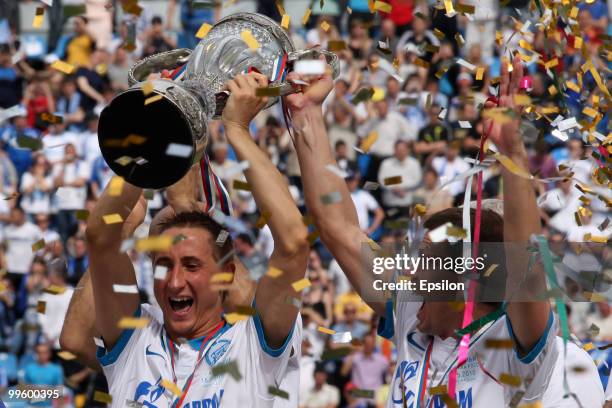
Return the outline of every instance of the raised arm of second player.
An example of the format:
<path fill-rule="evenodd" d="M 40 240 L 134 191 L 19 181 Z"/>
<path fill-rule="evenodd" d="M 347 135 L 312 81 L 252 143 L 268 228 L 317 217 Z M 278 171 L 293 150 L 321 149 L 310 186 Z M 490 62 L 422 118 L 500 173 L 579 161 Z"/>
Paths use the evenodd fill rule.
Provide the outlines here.
<path fill-rule="evenodd" d="M 316 80 L 311 81 L 311 85 L 302 93 L 286 96 L 285 100 L 291 112 L 295 137 L 295 145 L 300 165 L 306 205 L 314 220 L 322 241 L 334 256 L 353 286 L 366 302 L 379 314 L 384 315 L 384 304 L 381 294 L 372 292 L 372 284 L 375 275 L 367 272 L 367 266 L 362 256 L 362 246 L 370 239 L 360 228 L 355 208 L 345 181 L 328 170 L 327 165 L 338 166 L 332 154 L 323 118 L 322 104 L 333 87 L 332 75 L 328 73 Z M 341 200 L 325 205 L 323 197 L 329 194 L 340 194 Z M 291 73 L 289 79 L 305 79 Z M 367 252 L 368 247 L 364 247 Z"/>
<path fill-rule="evenodd" d="M 118 196 L 111 196 L 109 187 L 106 188 L 89 217 L 86 231 L 90 263 L 89 263 L 96 315 L 96 324 L 103 337 L 106 348 L 111 350 L 121 334 L 122 329 L 118 327 L 119 320 L 125 316 L 132 316 L 139 306 L 139 294 L 123 293 L 114 290 L 114 285 L 136 285 L 136 277 L 132 263 L 128 255 L 120 252 L 122 237 L 123 222 L 110 222 L 112 217 L 116 218 L 118 213 L 122 220 L 126 220 L 138 203 L 139 199 L 144 200 L 142 189 L 125 182 Z"/>
<path fill-rule="evenodd" d="M 308 251 L 307 230 L 302 221 L 302 217 L 293 200 L 283 177 L 264 152 L 255 143 L 248 130 L 249 123 L 266 104 L 267 98 L 256 97 L 256 88 L 267 86 L 267 78 L 261 74 L 252 73 L 247 75 L 241 75 L 229 82 L 227 87 L 231 93 L 222 117 L 228 140 L 234 149 L 239 160 L 248 160 L 249 166 L 245 174 L 260 213 L 269 215 L 268 223 L 274 239 L 274 249 L 269 262 L 270 266 L 277 268 L 283 272 L 279 277 L 272 277 L 267 274 L 260 278 L 255 296 L 256 309 L 261 319 L 266 341 L 270 347 L 277 348 L 282 345 L 293 328 L 298 309 L 286 303 L 287 296 L 300 297 L 291 284 L 304 278 L 307 262 Z"/>

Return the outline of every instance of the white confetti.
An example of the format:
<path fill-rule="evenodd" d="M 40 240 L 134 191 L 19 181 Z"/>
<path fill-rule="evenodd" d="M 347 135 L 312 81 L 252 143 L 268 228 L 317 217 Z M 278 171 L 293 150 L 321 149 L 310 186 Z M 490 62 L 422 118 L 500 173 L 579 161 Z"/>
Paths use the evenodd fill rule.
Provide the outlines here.
<path fill-rule="evenodd" d="M 466 68 L 471 71 L 475 70 L 476 66 L 461 58 L 460 57 L 457 61 L 458 64 Z"/>
<path fill-rule="evenodd" d="M 113 284 L 113 291 L 116 293 L 129 293 L 136 294 L 138 293 L 138 289 L 137 285 L 131 285 Z"/>
<path fill-rule="evenodd" d="M 447 228 L 452 226 L 451 222 L 444 224 L 432 230 L 428 231 L 428 235 L 431 241 L 434 242 L 441 242 L 447 239 L 448 237 L 447 232 Z"/>
<path fill-rule="evenodd" d="M 447 113 L 447 109 L 445 108 L 443 109 L 442 109 L 438 116 L 438 117 L 441 121 L 445 120 Z"/>
<path fill-rule="evenodd" d="M 193 150 L 192 146 L 180 144 L 172 143 L 170 143 L 167 148 L 165 154 L 169 156 L 181 157 L 186 158 L 190 156 Z"/>
<path fill-rule="evenodd" d="M 144 158 L 140 157 L 137 158 L 133 160 L 138 164 L 136 165 L 143 165 L 149 162 L 148 161 L 148 160 Z"/>
<path fill-rule="evenodd" d="M 156 265 L 154 271 L 154 279 L 157 280 L 165 280 L 167 274 L 168 268 L 164 266 L 160 265 Z"/>
<path fill-rule="evenodd" d="M 135 243 L 135 239 L 134 238 L 130 238 L 123 241 L 121 244 L 119 252 L 122 253 L 124 253 L 134 248 Z"/>
<path fill-rule="evenodd" d="M 366 181 L 363 187 L 364 190 L 373 191 L 379 188 L 380 186 L 380 184 L 376 182 Z"/>
<path fill-rule="evenodd" d="M 225 243 L 229 235 L 229 232 L 226 230 L 221 230 L 221 231 L 217 237 L 215 243 L 219 246 L 223 246 Z"/>
<path fill-rule="evenodd" d="M 348 332 L 338 332 L 332 335 L 331 339 L 333 343 L 348 343 L 352 341 L 352 339 L 351 332 L 347 331 Z"/>
<path fill-rule="evenodd" d="M 578 127 L 579 125 L 577 122 L 575 117 L 571 117 L 569 118 L 561 121 L 557 123 L 557 126 L 560 131 L 565 131 L 571 128 Z"/>
<path fill-rule="evenodd" d="M 97 337 L 93 337 L 95 343 L 97 347 L 104 348 L 105 348 L 105 345 L 102 339 Z"/>
<path fill-rule="evenodd" d="M 330 164 L 325 166 L 327 170 L 341 178 L 345 178 L 348 177 L 348 173 L 345 171 L 334 165 Z"/>
<path fill-rule="evenodd" d="M 472 128 L 472 126 L 470 122 L 468 121 L 458 121 L 461 128 L 468 129 Z"/>
<path fill-rule="evenodd" d="M 308 75 L 321 75 L 325 73 L 325 65 L 326 65 L 325 61 L 319 60 L 300 60 L 295 62 L 294 67 L 294 71 L 299 74 Z"/>
<path fill-rule="evenodd" d="M 237 174 L 239 174 L 243 172 L 249 168 L 250 164 L 248 161 L 244 160 L 239 163 L 224 170 L 223 173 L 224 178 L 230 178 Z"/>
<path fill-rule="evenodd" d="M 563 141 L 567 141 L 569 137 L 568 136 L 566 133 L 561 131 L 557 129 L 553 129 L 551 133 L 554 136 Z"/>
<path fill-rule="evenodd" d="M 18 116 L 23 116 L 27 113 L 25 108 L 20 105 L 15 105 L 7 109 L 0 111 L 0 123 L 8 119 Z"/>

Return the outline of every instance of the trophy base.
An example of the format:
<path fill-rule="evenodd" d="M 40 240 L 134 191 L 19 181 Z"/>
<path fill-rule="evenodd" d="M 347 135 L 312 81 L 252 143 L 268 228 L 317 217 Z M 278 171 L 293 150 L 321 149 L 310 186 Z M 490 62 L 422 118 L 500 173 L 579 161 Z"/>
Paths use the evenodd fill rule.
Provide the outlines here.
<path fill-rule="evenodd" d="M 117 96 L 101 113 L 98 132 L 101 151 L 106 162 L 113 171 L 131 184 L 142 188 L 161 189 L 173 184 L 180 180 L 193 164 L 199 149 L 194 148 L 194 142 L 189 122 L 177 105 L 163 95 L 161 99 L 146 105 L 144 100 L 159 94 L 151 93 L 146 98 L 140 88 L 132 88 Z M 174 155 L 167 155 L 168 147 L 172 144 L 181 145 L 183 151 L 191 149 L 190 154 Z"/>

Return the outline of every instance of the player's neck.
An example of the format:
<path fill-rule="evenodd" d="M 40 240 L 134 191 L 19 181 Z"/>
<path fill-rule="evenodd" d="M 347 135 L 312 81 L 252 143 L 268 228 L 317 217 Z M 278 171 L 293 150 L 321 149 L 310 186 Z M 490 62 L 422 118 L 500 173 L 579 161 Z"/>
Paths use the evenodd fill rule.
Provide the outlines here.
<path fill-rule="evenodd" d="M 437 336 L 443 340 L 452 337 L 458 340 L 462 337 L 457 334 L 457 331 L 461 329 L 462 325 L 463 318 L 462 313 L 458 315 L 455 323 L 449 332 L 445 333 L 442 333 Z M 490 313 L 494 310 L 488 305 L 484 304 L 476 303 L 474 308 L 472 317 L 472 321 L 475 321 Z"/>
<path fill-rule="evenodd" d="M 221 308 L 214 308 L 209 311 L 205 312 L 204 316 L 198 320 L 197 328 L 196 326 L 193 331 L 185 336 L 181 336 L 174 333 L 168 331 L 168 334 L 171 339 L 176 342 L 182 338 L 188 340 L 198 339 L 207 336 L 215 330 L 220 324 L 223 321 L 222 310 Z"/>

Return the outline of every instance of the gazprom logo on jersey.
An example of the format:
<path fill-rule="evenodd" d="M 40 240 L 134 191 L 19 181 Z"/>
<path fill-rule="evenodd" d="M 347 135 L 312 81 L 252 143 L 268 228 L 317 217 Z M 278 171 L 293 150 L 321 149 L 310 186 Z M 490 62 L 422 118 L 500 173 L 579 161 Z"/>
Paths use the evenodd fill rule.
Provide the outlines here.
<path fill-rule="evenodd" d="M 150 408 L 157 408 L 159 407 L 155 404 L 165 392 L 165 388 L 161 384 L 161 377 L 153 384 L 147 381 L 143 381 L 138 384 L 134 397 L 134 401 L 141 403 L 143 407 Z M 221 399 L 225 390 L 221 389 L 218 396 L 215 392 L 212 397 L 198 400 L 194 400 L 189 402 L 185 402 L 182 408 L 220 408 Z M 159 403 L 163 406 L 167 406 L 167 402 L 162 399 Z"/>
<path fill-rule="evenodd" d="M 403 361 L 398 364 L 394 378 L 393 385 L 393 394 L 392 396 L 394 405 L 407 408 L 416 408 L 418 405 L 418 396 L 415 392 L 418 388 L 420 380 L 417 375 L 419 365 L 419 361 Z M 472 387 L 458 391 L 456 401 L 460 408 L 472 408 Z M 447 406 L 438 394 L 427 400 L 425 406 L 429 408 L 446 408 Z M 402 391 L 404 392 L 403 398 Z"/>

